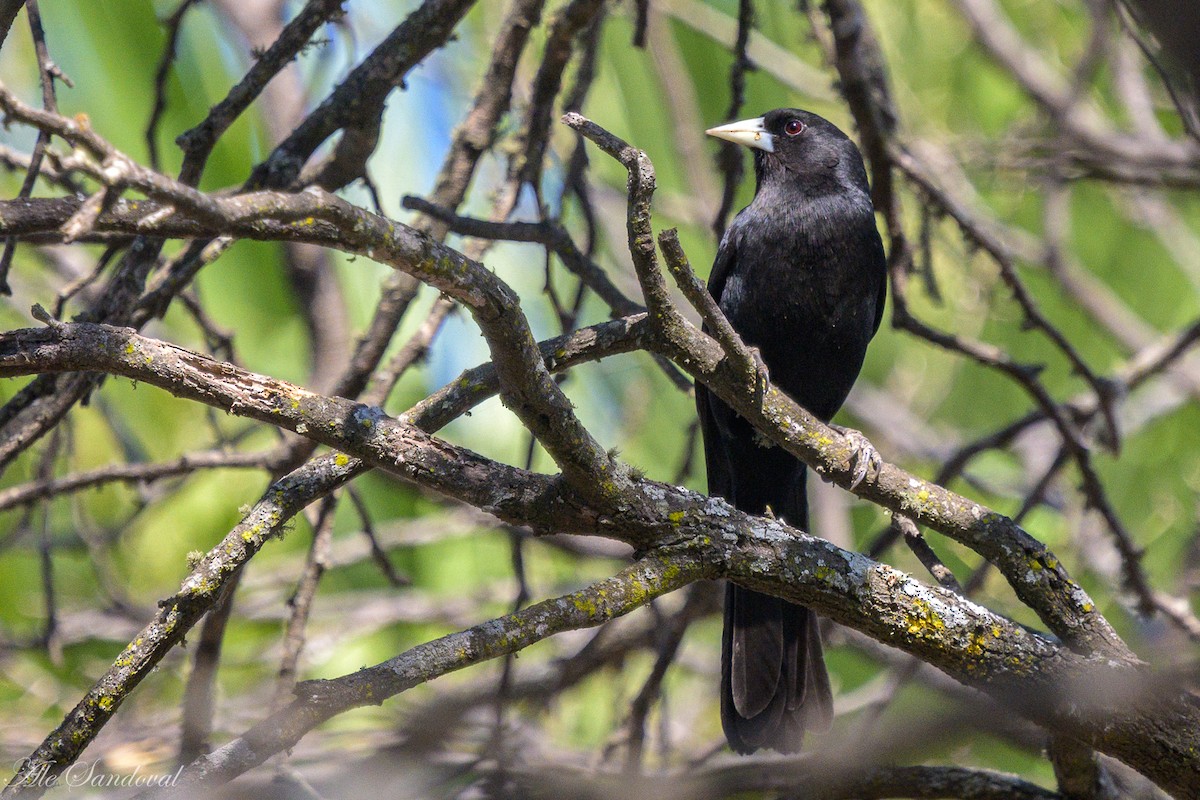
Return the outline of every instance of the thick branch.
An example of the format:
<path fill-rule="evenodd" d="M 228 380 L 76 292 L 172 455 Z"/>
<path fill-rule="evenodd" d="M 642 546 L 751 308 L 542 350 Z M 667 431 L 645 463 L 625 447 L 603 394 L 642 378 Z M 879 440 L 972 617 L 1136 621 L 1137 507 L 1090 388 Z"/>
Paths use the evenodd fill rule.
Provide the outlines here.
<path fill-rule="evenodd" d="M 606 456 L 588 436 L 581 448 L 563 432 L 579 425 L 562 393 L 541 363 L 522 316 L 510 317 L 517 300 L 510 290 L 483 266 L 400 225 L 364 211 L 323 193 L 310 191 L 295 195 L 262 192 L 214 200 L 225 216 L 224 229 L 249 238 L 298 239 L 365 254 L 410 273 L 456 297 L 471 309 L 492 344 L 501 385 L 511 393 L 504 399 L 535 432 L 544 435 L 567 467 L 576 466 L 574 485 L 585 485 L 597 475 L 613 475 L 613 482 L 602 487 L 610 498 L 630 496 Z M 888 464 L 854 488 L 854 493 L 934 529 L 975 550 L 998 566 L 1022 601 L 1034 609 L 1053 632 L 1075 647 L 1125 655 L 1128 651 L 1083 590 L 1071 580 L 1057 558 L 1010 519 L 975 502 Z M 856 449 L 844 436 L 827 427 L 772 386 L 763 393 L 757 371 L 747 369 L 742 358 L 727 360 L 722 349 L 675 310 L 658 269 L 648 222 L 648 196 L 633 205 L 631 232 L 636 242 L 635 260 L 659 335 L 655 345 L 771 438 L 834 483 L 848 489 L 853 481 Z M 203 223 L 179 213 L 164 217 L 153 204 L 119 202 L 97 219 L 98 230 L 129 230 L 148 218 L 160 235 L 188 236 L 209 233 Z M 70 213 L 77 200 L 29 200 L 0 203 L 0 235 L 51 230 Z M 643 177 L 649 160 L 613 136 L 615 150 Z M 534 388 L 553 387 L 540 397 Z M 574 465 L 562 450 L 576 454 Z M 601 130 L 593 125 L 585 134 Z"/>
<path fill-rule="evenodd" d="M 177 597 L 184 597 L 183 614 L 175 614 L 176 602 L 165 604 L 63 722 L 22 765 L 12 783 L 14 787 L 37 775 L 58 775 L 75 761 L 128 695 L 213 604 L 266 539 L 278 533 L 298 511 L 370 467 L 363 460 L 340 455 L 315 458 L 272 486 L 232 532 L 190 573 Z M 644 319 L 612 322 L 543 343 L 543 357 L 556 370 L 566 369 L 577 363 L 636 347 L 648 329 Z M 469 371 L 405 415 L 410 422 L 432 432 L 497 391 L 496 371 L 488 364 Z M 148 369 L 155 360 L 146 361 L 137 346 L 130 350 L 131 339 L 117 348 L 144 371 L 146 382 L 154 382 Z M 164 376 L 171 371 L 161 358 L 153 373 L 169 381 L 205 380 L 205 374 L 176 369 L 173 379 Z M 45 782 L 22 789 L 22 796 L 34 796 Z M 296 387 L 276 383 L 275 394 L 293 391 Z M 228 391 L 225 401 L 235 406 L 237 391 Z M 257 379 L 247 373 L 240 373 L 247 385 Z M 330 402 L 367 407 L 334 398 Z M 96 713 L 97 703 L 102 703 L 106 713 Z M 309 427 L 303 421 L 295 426 L 296 431 Z M 169 361 L 174 349 L 164 344 Z M 129 330 L 109 329 L 120 334 L 131 334 Z M 144 340 L 148 348 L 162 344 Z M 192 358 L 205 360 L 204 355 L 188 354 Z"/>
<path fill-rule="evenodd" d="M 46 782 L 70 766 L 135 688 L 213 605 L 224 587 L 265 543 L 279 534 L 291 518 L 315 498 L 332 491 L 362 471 L 362 463 L 337 454 L 310 461 L 305 467 L 275 483 L 213 550 L 194 568 L 176 595 L 161 602 L 155 616 L 125 648 L 102 678 L 89 690 L 51 735 L 28 757 L 19 762 L 17 772 L 0 797 L 39 797 L 50 784 Z"/>
<path fill-rule="evenodd" d="M 259 192 L 229 197 L 205 197 L 205 213 L 198 218 L 152 203 L 118 201 L 94 219 L 94 230 L 133 226 L 145 232 L 192 238 L 229 234 L 243 237 L 308 242 L 360 254 L 402 270 L 450 295 L 469 309 L 487 339 L 500 380 L 501 398 L 552 455 L 572 484 L 601 502 L 613 502 L 628 487 L 628 471 L 608 456 L 575 415 L 571 404 L 545 368 L 515 292 L 482 264 L 440 244 L 409 227 L 365 211 L 317 188 L 296 194 Z M 54 217 L 79 206 L 79 200 L 64 200 L 0 202 L 0 233 L 24 234 L 54 229 Z M 207 225 L 209 210 L 220 216 L 219 225 Z"/>
<path fill-rule="evenodd" d="M 1136 660 L 1106 656 L 1092 660 L 1074 654 L 951 592 L 923 585 L 896 570 L 788 528 L 777 521 L 747 516 L 720 501 L 644 480 L 635 487 L 649 503 L 632 503 L 612 514 L 599 513 L 554 480 L 492 462 L 441 441 L 366 406 L 320 396 L 124 331 L 92 325 L 55 325 L 45 330 L 0 336 L 0 374 L 29 371 L 32 364 L 107 368 L 234 411 L 291 427 L 422 485 L 488 510 L 511 523 L 620 538 L 644 550 L 688 542 L 686 559 L 699 558 L 709 565 L 703 575 L 724 574 L 748 586 L 788 597 L 916 656 L 1010 704 L 1033 699 L 1019 709 L 1029 717 L 1129 762 L 1170 788 L 1199 783 L 1200 713 L 1174 690 L 1139 694 L 1145 680 Z M 1040 564 L 1029 572 L 1053 571 L 1056 565 Z M 1098 680 L 1106 680 L 1106 692 L 1093 691 Z"/>
<path fill-rule="evenodd" d="M 677 589 L 711 572 L 712 566 L 693 555 L 672 558 L 655 553 L 635 563 L 617 575 L 573 593 L 537 603 L 522 610 L 418 646 L 384 662 L 338 679 L 305 682 L 296 687 L 296 699 L 234 740 L 189 765 L 178 784 L 162 797 L 193 797 L 197 787 L 224 783 L 293 745 L 312 728 L 335 715 L 357 707 L 380 704 L 388 698 L 437 677 L 505 654 L 514 653 L 559 632 L 597 626 L 637 609 L 654 598 Z"/>

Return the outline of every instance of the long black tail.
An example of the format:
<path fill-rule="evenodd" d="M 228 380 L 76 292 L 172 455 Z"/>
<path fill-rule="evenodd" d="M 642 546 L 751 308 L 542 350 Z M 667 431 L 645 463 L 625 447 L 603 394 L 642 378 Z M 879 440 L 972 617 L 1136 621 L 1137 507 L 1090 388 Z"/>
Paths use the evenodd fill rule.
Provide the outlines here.
<path fill-rule="evenodd" d="M 832 714 L 832 698 L 816 615 L 807 608 L 730 583 L 726 590 L 722 660 L 721 715 L 724 732 L 734 751 L 746 754 L 764 747 L 788 754 L 800 750 L 806 730 L 828 728 Z"/>
<path fill-rule="evenodd" d="M 729 583 L 726 593 L 722 659 L 721 714 L 723 729 L 733 749 L 742 754 L 766 747 L 780 752 L 798 752 L 806 730 L 827 728 L 832 718 L 832 697 L 815 614 L 804 607 Z M 709 493 L 725 498 L 741 510 L 758 515 L 769 510 L 793 527 L 808 530 L 806 483 L 807 472 L 803 463 L 778 447 L 764 447 L 749 424 L 697 384 L 697 408 L 703 431 Z"/>
<path fill-rule="evenodd" d="M 832 716 L 832 694 L 824 659 L 817 617 L 808 608 L 730 583 L 727 587 L 724 614 L 721 697 L 721 715 L 724 732 L 734 751 L 746 754 L 764 747 L 788 754 L 800 750 L 806 730 L 828 729 Z M 773 504 L 737 491 L 736 505 L 754 513 L 763 513 L 765 504 L 790 524 L 807 530 L 807 503 L 804 494 L 804 467 L 798 464 L 788 480 L 778 480 L 783 476 L 776 474 L 774 493 L 780 493 L 779 483 L 789 484 Z M 759 487 L 772 485 L 760 480 L 753 484 Z M 745 482 L 735 479 L 740 488 Z"/>

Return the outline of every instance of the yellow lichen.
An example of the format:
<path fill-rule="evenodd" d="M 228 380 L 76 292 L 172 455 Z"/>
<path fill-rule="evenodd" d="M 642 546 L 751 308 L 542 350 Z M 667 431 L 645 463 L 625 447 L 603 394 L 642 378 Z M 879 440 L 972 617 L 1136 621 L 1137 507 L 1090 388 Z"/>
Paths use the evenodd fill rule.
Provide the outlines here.
<path fill-rule="evenodd" d="M 594 615 L 597 611 L 597 607 L 595 602 L 584 595 L 580 595 L 575 598 L 574 603 L 575 607 L 582 612 L 590 616 Z"/>
<path fill-rule="evenodd" d="M 927 601 L 914 597 L 912 608 L 906 619 L 908 626 L 908 633 L 912 635 L 930 637 L 935 636 L 945 628 L 945 624 L 939 615 L 935 612 Z"/>

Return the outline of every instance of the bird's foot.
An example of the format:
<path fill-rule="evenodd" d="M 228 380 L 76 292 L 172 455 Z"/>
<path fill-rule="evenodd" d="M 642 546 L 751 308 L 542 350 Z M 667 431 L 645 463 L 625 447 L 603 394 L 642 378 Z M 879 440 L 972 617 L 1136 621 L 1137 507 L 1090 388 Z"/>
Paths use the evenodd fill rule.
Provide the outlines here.
<path fill-rule="evenodd" d="M 765 398 L 766 392 L 770 382 L 770 375 L 769 370 L 762 356 L 759 348 L 754 346 L 748 346 L 747 348 L 753 361 L 755 373 L 755 399 L 756 405 L 761 406 Z"/>
<path fill-rule="evenodd" d="M 883 459 L 876 449 L 860 431 L 831 423 L 830 427 L 848 439 L 853 448 L 851 456 L 854 469 L 851 483 L 849 489 L 854 490 L 871 472 L 877 477 L 882 470 Z"/>

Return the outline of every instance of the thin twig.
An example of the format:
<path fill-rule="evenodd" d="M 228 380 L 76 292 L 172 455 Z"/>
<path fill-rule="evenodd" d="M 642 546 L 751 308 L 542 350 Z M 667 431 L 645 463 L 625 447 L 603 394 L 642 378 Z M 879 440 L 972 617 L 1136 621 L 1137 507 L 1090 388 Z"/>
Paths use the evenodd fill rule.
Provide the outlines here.
<path fill-rule="evenodd" d="M 158 143 L 158 127 L 167 106 L 166 94 L 168 77 L 175 57 L 184 18 L 188 11 L 200 0 L 180 0 L 179 4 L 163 23 L 166 33 L 166 40 L 154 77 L 154 101 L 145 134 L 150 164 L 153 169 L 160 170 L 160 157 Z"/>
<path fill-rule="evenodd" d="M 58 109 L 54 83 L 56 78 L 60 78 L 69 86 L 74 85 L 62 73 L 50 58 L 37 0 L 26 0 L 25 6 L 38 63 L 43 107 L 48 112 L 57 113 Z M 51 138 L 49 130 L 41 129 L 30 157 L 27 171 L 17 198 L 26 198 L 30 196 L 40 173 L 42 161 Z M 8 237 L 5 241 L 3 251 L 0 255 L 0 294 L 12 294 L 8 283 L 8 276 L 15 250 L 16 238 Z"/>

